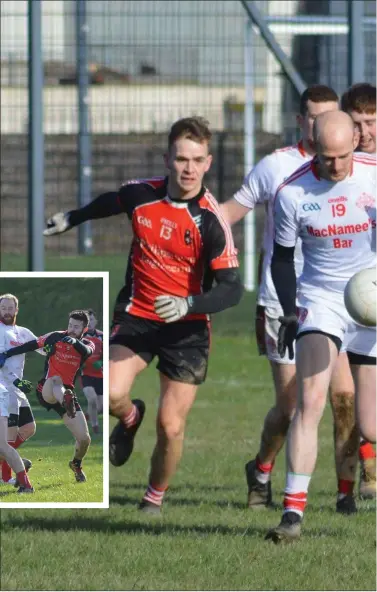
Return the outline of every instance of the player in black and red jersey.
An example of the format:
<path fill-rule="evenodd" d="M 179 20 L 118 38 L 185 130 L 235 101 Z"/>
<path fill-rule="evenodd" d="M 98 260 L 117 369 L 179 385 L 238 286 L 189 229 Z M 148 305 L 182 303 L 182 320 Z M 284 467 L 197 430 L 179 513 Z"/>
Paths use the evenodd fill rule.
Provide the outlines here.
<path fill-rule="evenodd" d="M 110 411 L 120 420 L 110 436 L 110 461 L 116 466 L 124 464 L 132 452 L 135 434 L 143 419 L 146 405 L 140 400 L 131 401 L 129 394 L 136 376 L 157 356 L 160 375 L 160 401 L 157 419 L 157 442 L 152 456 L 149 484 L 139 507 L 145 512 L 160 513 L 164 494 L 181 458 L 186 418 L 195 398 L 198 385 L 204 382 L 207 370 L 210 339 L 209 314 L 219 312 L 238 303 L 242 295 L 237 256 L 230 228 L 221 215 L 217 202 L 203 184 L 204 175 L 210 168 L 212 159 L 209 149 L 211 134 L 206 121 L 198 116 L 178 120 L 170 130 L 165 164 L 169 172 L 167 177 L 129 181 L 116 192 L 103 194 L 83 208 L 65 213 L 58 213 L 48 220 L 45 235 L 59 234 L 88 220 L 126 213 L 132 223 L 133 237 L 125 283 L 116 300 L 110 344 Z"/>
<path fill-rule="evenodd" d="M 43 378 L 39 382 L 37 388 L 37 396 L 40 404 L 48 410 L 56 411 L 75 438 L 75 451 L 74 458 L 69 462 L 69 466 L 74 473 L 76 481 L 85 483 L 86 477 L 82 470 L 82 461 L 90 445 L 90 439 L 86 419 L 76 398 L 74 390 L 74 383 L 81 367 L 94 350 L 94 345 L 88 340 L 83 338 L 84 332 L 88 325 L 89 319 L 87 312 L 82 310 L 74 310 L 69 315 L 68 329 L 64 331 L 54 331 L 10 349 L 5 354 L 7 359 L 13 356 L 43 348 L 47 355 L 45 365 Z"/>
<path fill-rule="evenodd" d="M 103 332 L 96 328 L 97 322 L 96 314 L 93 309 L 88 309 L 89 321 L 88 329 L 84 337 L 94 344 L 94 352 L 86 361 L 82 369 L 81 380 L 84 394 L 88 403 L 88 417 L 94 433 L 99 433 L 98 414 L 102 412 L 103 406 Z"/>

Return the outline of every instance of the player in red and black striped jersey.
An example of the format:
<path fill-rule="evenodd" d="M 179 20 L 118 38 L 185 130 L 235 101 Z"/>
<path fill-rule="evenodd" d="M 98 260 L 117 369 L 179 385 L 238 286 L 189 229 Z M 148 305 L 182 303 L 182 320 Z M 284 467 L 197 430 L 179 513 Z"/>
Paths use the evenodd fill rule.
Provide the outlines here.
<path fill-rule="evenodd" d="M 43 348 L 47 355 L 44 370 L 44 374 L 37 387 L 37 397 L 41 405 L 47 409 L 56 411 L 75 438 L 75 451 L 74 458 L 69 464 L 78 482 L 85 482 L 86 478 L 81 466 L 90 444 L 90 439 L 87 422 L 75 395 L 74 386 L 76 378 L 82 366 L 94 350 L 94 344 L 83 337 L 89 322 L 88 312 L 81 310 L 74 310 L 69 315 L 68 327 L 66 331 L 54 331 L 10 349 L 6 353 L 6 358 Z"/>
<path fill-rule="evenodd" d="M 135 434 L 143 418 L 145 406 L 141 400 L 131 401 L 129 394 L 135 378 L 157 356 L 161 395 L 157 421 L 157 443 L 152 457 L 149 486 L 140 505 L 141 510 L 159 513 L 164 494 L 180 460 L 186 419 L 195 398 L 198 385 L 206 379 L 209 349 L 209 315 L 238 304 L 242 294 L 237 255 L 229 225 L 224 220 L 215 199 L 203 184 L 203 179 L 211 164 L 212 158 L 209 152 L 210 132 L 207 122 L 197 116 L 177 121 L 170 130 L 165 164 L 169 172 L 167 177 L 129 181 L 117 191 L 103 194 L 85 207 L 65 213 L 58 213 L 48 220 L 45 235 L 59 234 L 86 221 L 125 213 L 131 221 L 133 233 L 125 284 L 116 301 L 110 343 L 110 411 L 120 419 L 110 438 L 110 461 L 117 466 L 126 463 L 132 451 Z"/>
<path fill-rule="evenodd" d="M 99 433 L 98 413 L 102 413 L 103 405 L 103 333 L 96 328 L 97 322 L 96 314 L 93 309 L 88 309 L 89 321 L 88 329 L 84 337 L 93 343 L 94 348 L 94 352 L 86 361 L 82 369 L 81 380 L 84 394 L 88 403 L 88 417 L 94 433 Z"/>

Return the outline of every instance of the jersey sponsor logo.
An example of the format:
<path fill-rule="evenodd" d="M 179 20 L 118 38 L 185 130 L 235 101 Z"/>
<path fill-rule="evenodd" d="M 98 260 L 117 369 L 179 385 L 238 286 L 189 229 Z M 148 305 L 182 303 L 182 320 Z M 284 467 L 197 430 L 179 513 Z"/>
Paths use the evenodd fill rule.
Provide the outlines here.
<path fill-rule="evenodd" d="M 186 245 L 190 245 L 192 243 L 192 239 L 190 230 L 188 228 L 185 232 L 184 236 L 184 240 Z"/>
<path fill-rule="evenodd" d="M 17 341 L 11 340 L 9 341 L 10 345 L 14 346 L 18 346 L 23 344 L 22 343 Z"/>
<path fill-rule="evenodd" d="M 152 227 L 152 223 L 150 219 L 141 215 L 136 217 L 139 224 L 146 227 L 151 229 Z"/>
<path fill-rule="evenodd" d="M 341 196 L 334 198 L 330 198 L 328 201 L 328 203 L 339 203 L 348 201 L 348 198 L 345 196 Z"/>
<path fill-rule="evenodd" d="M 355 234 L 365 232 L 367 232 L 371 226 L 371 228 L 376 228 L 376 221 L 370 218 L 369 218 L 368 222 L 353 224 L 344 225 L 328 224 L 326 228 L 316 229 L 313 226 L 307 225 L 306 228 L 309 235 L 316 237 L 328 237 L 347 234 Z"/>
<path fill-rule="evenodd" d="M 169 220 L 165 218 L 161 218 L 160 221 L 163 225 L 169 227 L 173 229 L 177 228 L 177 223 L 173 221 Z"/>
<path fill-rule="evenodd" d="M 317 203 L 304 203 L 303 206 L 303 211 L 307 212 L 310 211 L 319 211 L 321 210 L 321 206 Z"/>
<path fill-rule="evenodd" d="M 368 194 L 364 192 L 360 195 L 356 201 L 356 206 L 362 209 L 376 205 L 375 204 L 375 197 L 372 195 Z"/>

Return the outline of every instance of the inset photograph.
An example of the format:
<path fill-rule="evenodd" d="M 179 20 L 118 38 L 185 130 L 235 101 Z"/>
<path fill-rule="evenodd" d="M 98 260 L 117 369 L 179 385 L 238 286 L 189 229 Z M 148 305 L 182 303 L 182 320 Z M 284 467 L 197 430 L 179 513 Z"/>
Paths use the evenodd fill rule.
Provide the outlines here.
<path fill-rule="evenodd" d="M 77 507 L 108 507 L 108 455 L 103 444 L 108 442 L 108 402 L 107 391 L 104 387 L 104 373 L 107 377 L 108 275 L 99 273 L 78 274 L 68 273 L 30 273 L 16 274 L 0 273 L 0 507 Z"/>

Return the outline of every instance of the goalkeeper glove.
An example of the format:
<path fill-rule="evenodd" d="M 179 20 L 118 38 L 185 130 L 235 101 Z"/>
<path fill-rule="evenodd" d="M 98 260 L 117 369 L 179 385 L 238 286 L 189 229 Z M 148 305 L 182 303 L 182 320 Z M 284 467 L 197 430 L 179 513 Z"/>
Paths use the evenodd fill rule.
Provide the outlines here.
<path fill-rule="evenodd" d="M 67 231 L 72 227 L 69 222 L 69 213 L 60 212 L 55 214 L 47 220 L 46 228 L 43 232 L 44 235 L 47 236 L 63 233 Z"/>
<path fill-rule="evenodd" d="M 278 318 L 279 322 L 281 323 L 278 334 L 278 352 L 283 359 L 287 348 L 288 349 L 289 359 L 292 360 L 294 359 L 294 355 L 293 344 L 296 338 L 298 326 L 297 317 L 295 314 L 293 314 L 286 316 L 282 316 Z"/>
<path fill-rule="evenodd" d="M 68 336 L 64 336 L 61 340 L 62 342 L 67 343 L 71 345 L 75 345 L 77 340 L 76 339 L 71 337 L 67 335 Z"/>
<path fill-rule="evenodd" d="M 25 394 L 29 394 L 32 390 L 33 389 L 33 385 L 30 381 L 22 379 L 15 379 L 13 383 L 14 386 L 20 390 Z"/>
<path fill-rule="evenodd" d="M 173 322 L 177 321 L 182 318 L 187 314 L 189 307 L 188 300 L 185 298 L 166 295 L 156 297 L 154 304 L 155 311 L 158 316 L 167 323 Z"/>
<path fill-rule="evenodd" d="M 102 369 L 103 365 L 103 361 L 102 360 L 98 360 L 93 363 L 93 367 L 96 369 Z"/>

